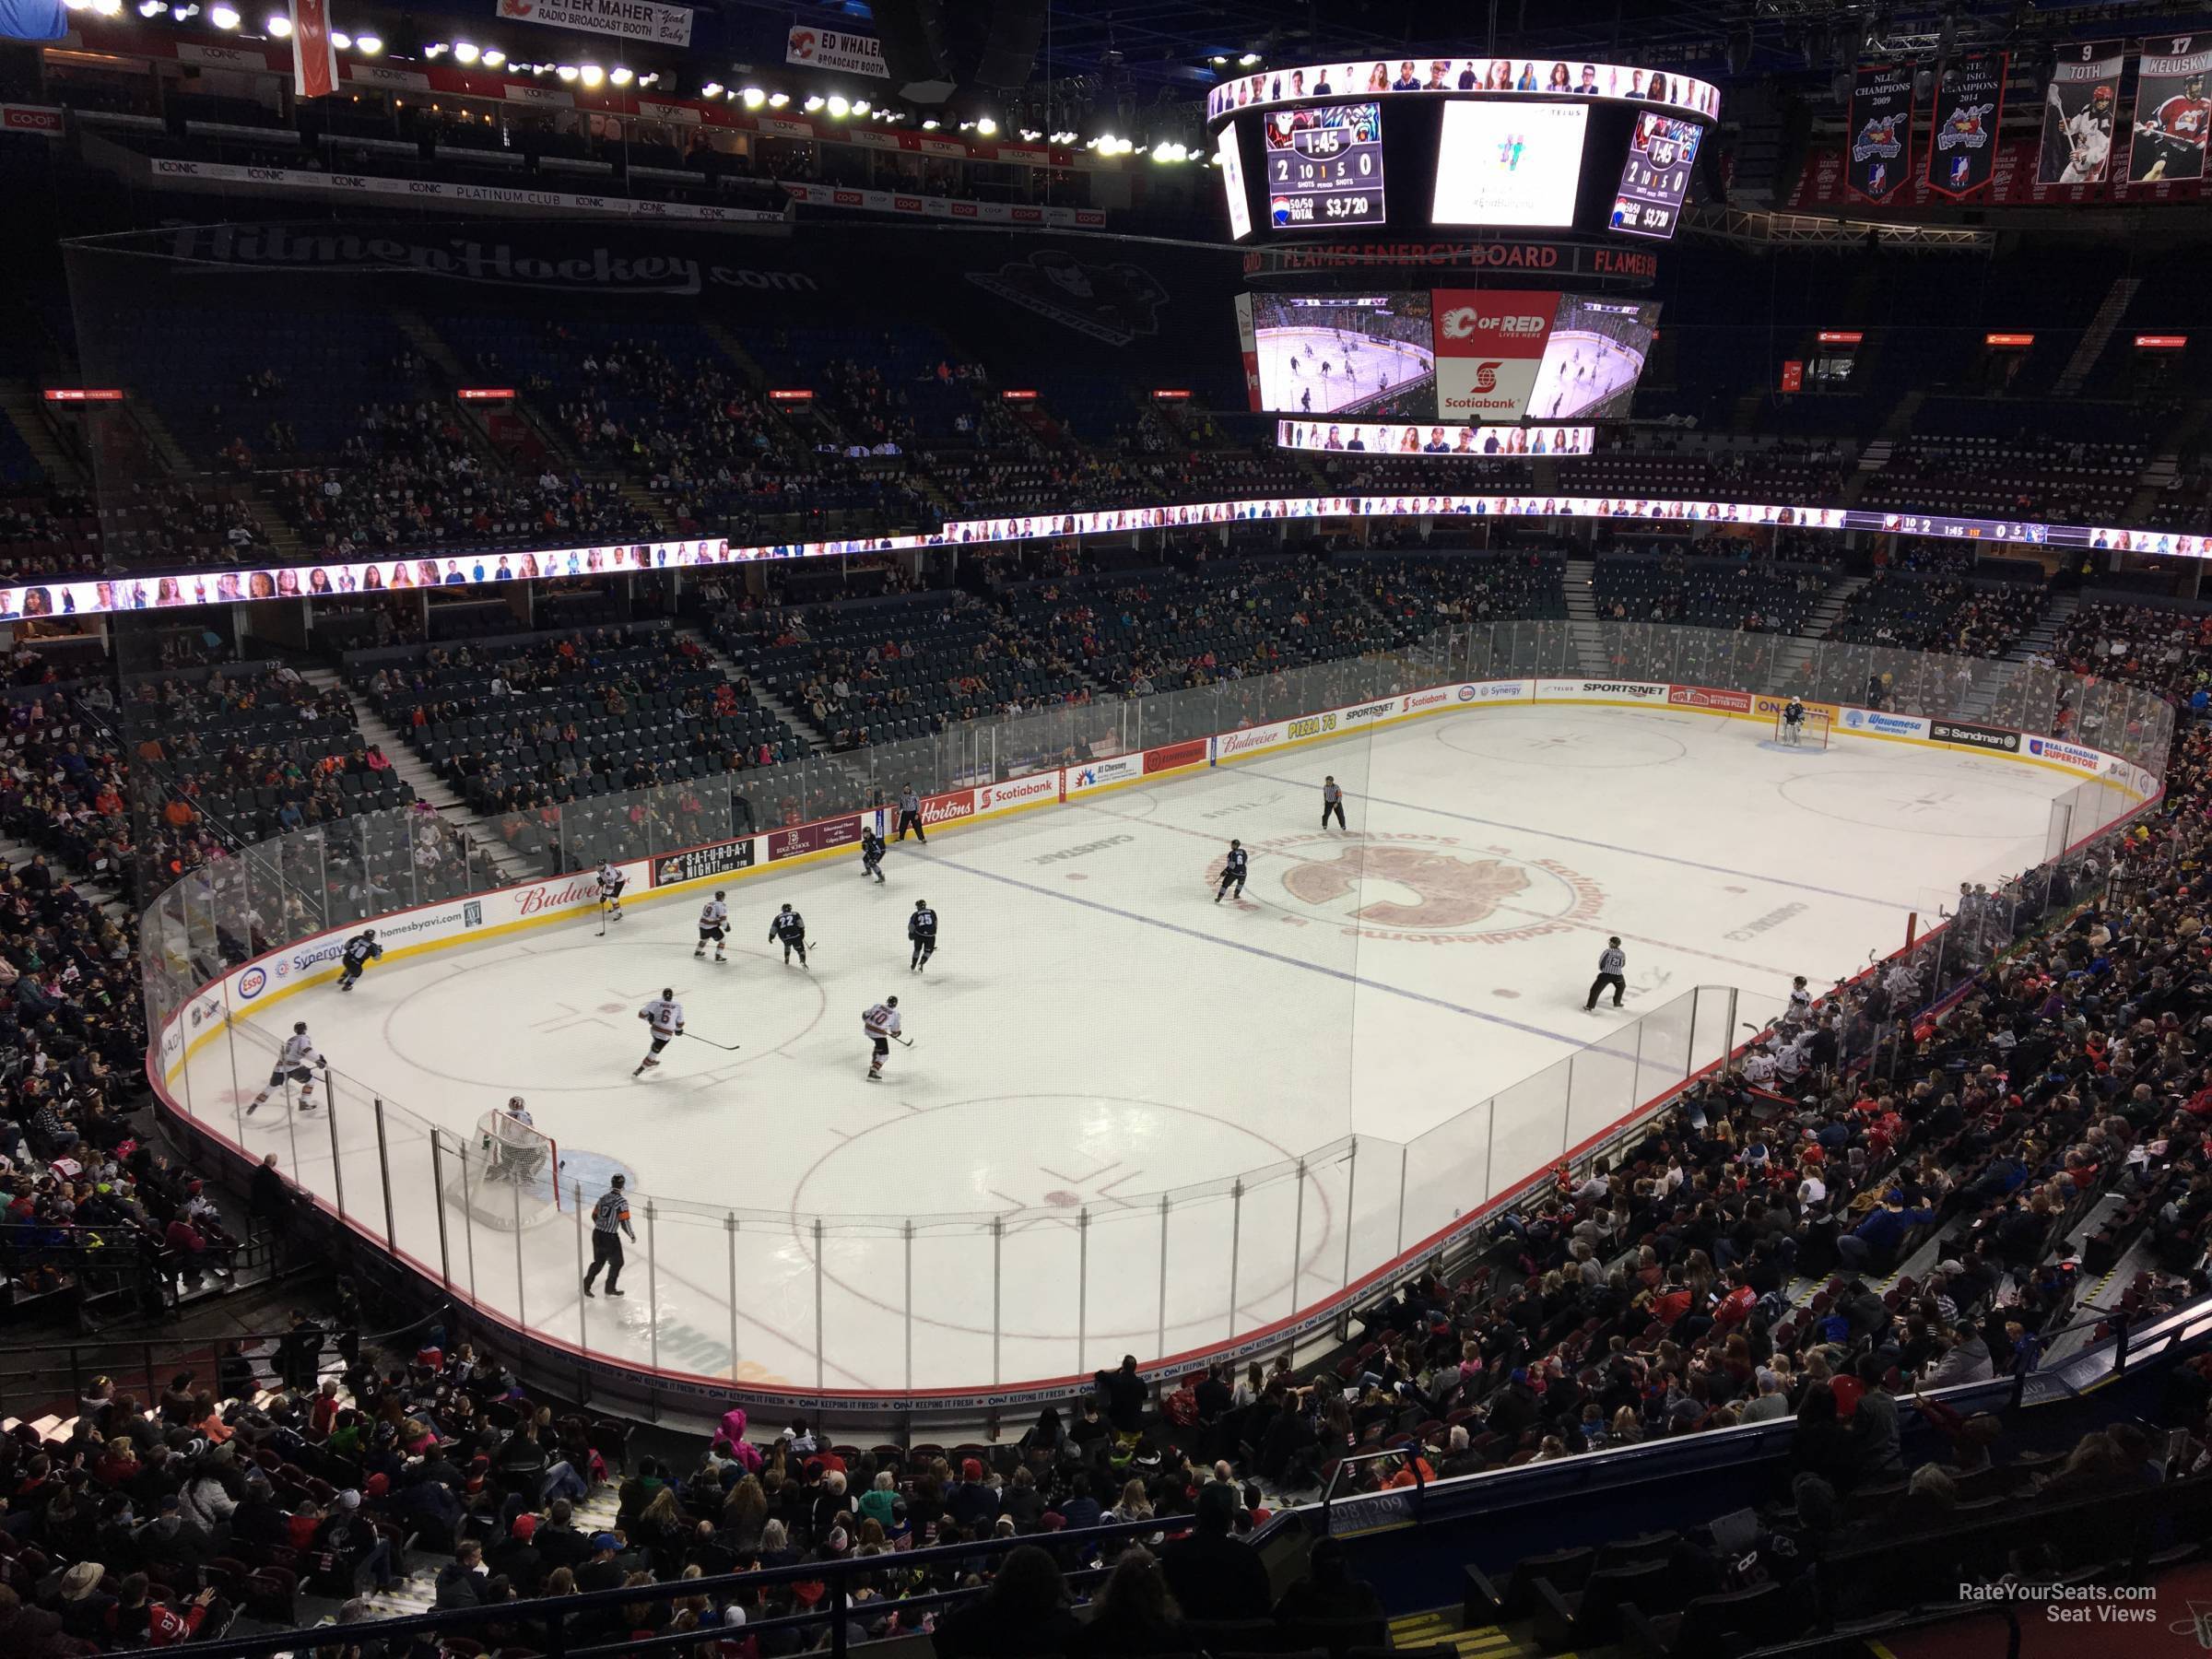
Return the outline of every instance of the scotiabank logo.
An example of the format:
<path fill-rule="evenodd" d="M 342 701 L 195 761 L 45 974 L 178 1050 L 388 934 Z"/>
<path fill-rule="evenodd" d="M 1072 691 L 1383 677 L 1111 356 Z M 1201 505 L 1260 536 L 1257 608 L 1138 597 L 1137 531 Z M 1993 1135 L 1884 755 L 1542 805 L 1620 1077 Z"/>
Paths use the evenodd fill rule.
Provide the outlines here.
<path fill-rule="evenodd" d="M 1408 713 L 1445 704 L 1449 700 L 1447 692 L 1439 689 L 1408 694 L 1406 699 L 1406 710 Z"/>
<path fill-rule="evenodd" d="M 1499 363 L 1492 361 L 1485 361 L 1477 365 L 1473 372 L 1472 390 L 1478 394 L 1488 393 L 1496 390 Z"/>
<path fill-rule="evenodd" d="M 979 792 L 979 808 L 983 810 L 1058 796 L 1058 776 L 1056 772 L 1049 772 L 1000 784 L 988 785 Z"/>

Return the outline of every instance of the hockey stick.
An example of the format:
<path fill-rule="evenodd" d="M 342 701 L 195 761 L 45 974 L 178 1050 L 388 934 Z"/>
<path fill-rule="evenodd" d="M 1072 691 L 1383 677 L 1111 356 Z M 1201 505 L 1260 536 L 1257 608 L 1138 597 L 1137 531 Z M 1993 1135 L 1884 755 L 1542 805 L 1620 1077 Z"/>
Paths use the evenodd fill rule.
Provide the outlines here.
<path fill-rule="evenodd" d="M 891 1039 L 910 1050 L 915 1046 L 913 1040 L 908 1039 L 901 1036 L 895 1036 Z"/>
<path fill-rule="evenodd" d="M 598 924 L 596 936 L 602 938 L 606 937 L 607 916 L 607 902 L 603 896 L 598 906 Z"/>
<path fill-rule="evenodd" d="M 740 1045 L 720 1043 L 710 1039 L 706 1039 L 697 1033 L 688 1031 L 680 1034 L 706 1042 L 711 1046 L 729 1052 L 741 1052 Z"/>

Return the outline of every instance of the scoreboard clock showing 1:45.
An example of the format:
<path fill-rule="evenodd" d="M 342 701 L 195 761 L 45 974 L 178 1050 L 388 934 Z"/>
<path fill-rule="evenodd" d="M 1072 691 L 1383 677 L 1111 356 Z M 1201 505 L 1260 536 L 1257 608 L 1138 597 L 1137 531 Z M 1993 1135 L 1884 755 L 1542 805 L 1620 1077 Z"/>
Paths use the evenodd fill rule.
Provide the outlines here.
<path fill-rule="evenodd" d="M 1386 214 L 1379 105 L 1372 102 L 1315 106 L 1271 112 L 1265 125 L 1270 221 L 1276 229 L 1325 228 L 1383 222 Z"/>

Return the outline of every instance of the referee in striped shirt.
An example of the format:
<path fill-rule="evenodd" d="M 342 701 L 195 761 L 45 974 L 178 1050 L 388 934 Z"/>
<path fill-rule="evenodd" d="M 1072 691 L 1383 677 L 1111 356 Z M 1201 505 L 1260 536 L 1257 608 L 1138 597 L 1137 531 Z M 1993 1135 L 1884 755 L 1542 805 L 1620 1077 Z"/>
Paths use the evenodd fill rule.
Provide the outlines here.
<path fill-rule="evenodd" d="M 1594 1010 L 1602 992 L 1610 985 L 1613 994 L 1613 1007 L 1622 1007 L 1625 990 L 1624 970 L 1626 961 L 1619 936 L 1612 935 L 1599 958 L 1598 971 L 1590 988 L 1585 1006 L 1586 1012 Z"/>
<path fill-rule="evenodd" d="M 614 1174 L 610 1179 L 610 1189 L 598 1199 L 592 1213 L 594 1259 L 584 1277 L 582 1294 L 587 1298 L 594 1297 L 593 1284 L 603 1265 L 607 1269 L 606 1292 L 611 1296 L 623 1296 L 617 1282 L 624 1265 L 623 1237 L 637 1241 L 631 1226 L 623 1174 Z"/>
<path fill-rule="evenodd" d="M 1333 814 L 1339 830 L 1346 830 L 1342 790 L 1331 774 L 1325 778 L 1322 788 L 1323 806 L 1321 827 L 1325 832 Z"/>

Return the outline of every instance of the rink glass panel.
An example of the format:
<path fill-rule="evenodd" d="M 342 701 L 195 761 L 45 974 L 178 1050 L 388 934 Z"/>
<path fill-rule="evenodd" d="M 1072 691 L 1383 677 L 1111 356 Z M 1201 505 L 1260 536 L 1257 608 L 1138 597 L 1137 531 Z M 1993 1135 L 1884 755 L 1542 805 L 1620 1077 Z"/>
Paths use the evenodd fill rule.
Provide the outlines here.
<path fill-rule="evenodd" d="M 1469 1100 L 1409 1144 L 1356 1133 L 1352 1088 L 1363 1006 L 1359 929 L 1297 929 L 1296 955 L 1329 971 L 1271 1018 L 1300 1042 L 1300 1087 L 1329 1101 L 1337 1135 L 1235 1178 L 1124 1194 L 1114 1202 L 949 1216 L 747 1210 L 636 1191 L 622 1299 L 579 1297 L 593 1193 L 567 1192 L 558 1213 L 498 1216 L 479 1147 L 380 1089 L 363 1056 L 331 1073 L 324 1111 L 244 1112 L 300 1004 L 285 1003 L 267 1027 L 221 1015 L 182 1034 L 206 1056 L 175 1073 L 175 1108 L 254 1158 L 267 1151 L 344 1220 L 487 1312 L 593 1356 L 684 1376 L 886 1391 L 1077 1376 L 1135 1352 L 1142 1360 L 1231 1345 L 1354 1288 L 1559 1160 L 1617 1145 L 1630 1121 L 1780 1012 L 1773 1001 L 1707 985 L 1594 1032 L 1592 1044 L 1489 1098 Z M 1173 692 L 969 723 L 917 741 L 594 799 L 502 825 L 537 877 L 579 871 L 893 801 L 904 786 L 935 794 L 1464 679 L 1583 675 L 1587 659 L 1565 622 L 1517 622 L 1441 633 L 1406 651 Z M 231 967 L 319 933 L 498 884 L 486 852 L 445 819 L 414 810 L 376 813 L 256 843 L 233 845 L 159 891 L 142 913 L 147 1006 L 155 1027 Z M 1815 643 L 1804 668 L 1783 677 L 1772 636 L 1621 624 L 1595 630 L 1609 675 L 1856 701 L 1876 680 L 1893 712 L 1948 714 L 1985 692 L 1983 722 L 2070 733 L 2159 773 L 2171 734 L 2171 708 L 2151 694 L 2030 666 Z M 1907 975 L 1914 1004 L 1934 1003 L 2109 876 L 2108 840 L 2140 806 L 2112 782 L 2090 778 L 2053 802 L 2042 865 L 2029 872 L 1991 870 L 1965 916 L 1947 922 L 1933 893 L 1923 938 L 1873 972 Z M 1295 757 L 1317 831 L 1320 804 L 1304 773 L 1334 772 L 1359 814 L 1373 739 L 1359 735 L 1256 761 L 1266 771 Z M 1846 1023 L 1846 1056 L 1895 1065 L 1884 1030 Z M 1265 1100 L 1207 1102 L 1226 1116 L 1264 1124 Z M 1354 865 L 1347 911 L 1363 908 L 1370 877 Z M 1257 857 L 1249 898 L 1263 904 L 1272 860 Z M 984 939 L 992 918 L 962 915 L 954 924 Z M 903 1335 L 888 1352 L 880 1338 L 888 1312 Z"/>

